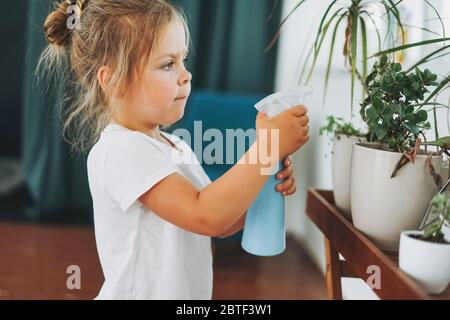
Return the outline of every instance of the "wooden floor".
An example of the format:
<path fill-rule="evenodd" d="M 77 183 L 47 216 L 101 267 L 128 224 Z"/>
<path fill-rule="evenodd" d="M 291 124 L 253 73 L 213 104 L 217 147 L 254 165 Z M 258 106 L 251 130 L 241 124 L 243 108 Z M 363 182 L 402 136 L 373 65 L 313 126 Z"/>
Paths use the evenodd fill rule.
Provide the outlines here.
<path fill-rule="evenodd" d="M 275 257 L 258 257 L 248 254 L 240 247 L 240 243 L 229 245 L 224 244 L 218 245 L 217 253 L 214 260 L 214 299 L 263 299 L 306 300 L 327 299 L 324 277 L 296 241 L 288 237 L 285 252 Z"/>
<path fill-rule="evenodd" d="M 97 294 L 103 281 L 103 277 L 96 250 L 94 234 L 92 228 L 36 225 L 17 223 L 0 223 L 0 299 L 93 299 Z M 218 242 L 214 261 L 214 299 L 326 299 L 325 286 L 323 276 L 312 263 L 299 245 L 291 239 L 287 239 L 287 251 L 276 257 L 265 258 L 252 256 L 244 252 L 239 245 L 224 241 Z M 81 270 L 81 290 L 69 290 L 66 283 L 69 276 L 66 272 L 69 265 L 78 265 Z"/>

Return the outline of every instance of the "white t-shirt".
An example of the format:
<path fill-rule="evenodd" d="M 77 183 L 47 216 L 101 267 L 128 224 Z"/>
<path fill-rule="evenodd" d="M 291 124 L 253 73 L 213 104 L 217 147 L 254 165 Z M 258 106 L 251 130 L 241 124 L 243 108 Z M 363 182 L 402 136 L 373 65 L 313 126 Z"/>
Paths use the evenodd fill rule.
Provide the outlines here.
<path fill-rule="evenodd" d="M 211 183 L 191 148 L 180 138 L 164 132 L 160 132 L 175 144 L 178 150 L 138 131 L 133 131 L 116 124 L 109 124 L 102 133 L 100 138 L 90 152 L 87 160 L 88 178 L 93 203 L 96 244 L 105 280 L 97 299 L 211 299 L 213 278 L 212 267 L 211 238 L 184 230 L 164 220 L 141 204 L 138 198 L 164 178 L 174 173 L 180 173 L 188 179 L 200 190 Z M 186 158 L 174 159 L 177 154 Z M 179 159 L 192 159 L 191 163 Z M 172 199 L 176 201 L 178 195 L 174 194 Z"/>

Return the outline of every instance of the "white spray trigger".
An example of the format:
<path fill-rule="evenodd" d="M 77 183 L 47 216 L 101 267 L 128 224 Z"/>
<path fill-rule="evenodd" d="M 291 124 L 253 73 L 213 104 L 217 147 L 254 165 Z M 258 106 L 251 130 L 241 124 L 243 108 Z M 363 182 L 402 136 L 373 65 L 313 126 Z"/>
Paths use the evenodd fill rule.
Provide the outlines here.
<path fill-rule="evenodd" d="M 258 102 L 254 107 L 260 112 L 265 112 L 270 118 L 288 109 L 300 104 L 303 104 L 306 96 L 312 94 L 312 89 L 308 86 L 301 86 L 295 88 L 284 91 L 278 92 L 270 95 Z"/>

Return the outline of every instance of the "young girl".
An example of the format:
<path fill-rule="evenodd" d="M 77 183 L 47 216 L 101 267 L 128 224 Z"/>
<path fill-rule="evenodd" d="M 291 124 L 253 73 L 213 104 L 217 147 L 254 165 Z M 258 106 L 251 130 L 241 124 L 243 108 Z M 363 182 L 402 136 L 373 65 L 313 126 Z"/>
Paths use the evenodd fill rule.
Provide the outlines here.
<path fill-rule="evenodd" d="M 246 213 L 267 180 L 268 175 L 261 175 L 261 162 L 237 164 L 215 182 L 211 182 L 189 146 L 182 139 L 159 130 L 182 119 L 187 99 L 191 90 L 191 75 L 185 68 L 184 61 L 188 52 L 189 34 L 185 19 L 180 10 L 164 0 L 88 0 L 90 1 L 62 2 L 47 18 L 44 27 L 49 46 L 43 54 L 40 64 L 53 70 L 67 56 L 77 95 L 76 100 L 69 110 L 64 129 L 75 128 L 72 143 L 79 150 L 86 150 L 93 145 L 87 160 L 89 184 L 93 201 L 96 243 L 105 280 L 97 299 L 212 299 L 212 266 L 211 237 L 222 237 L 232 235 L 243 228 Z M 256 130 L 279 130 L 278 160 L 285 159 L 285 167 L 280 173 L 278 191 L 286 195 L 292 195 L 296 189 L 290 155 L 307 142 L 309 129 L 305 106 L 297 106 L 271 118 L 261 113 L 257 115 Z M 244 157 L 256 156 L 258 144 L 271 147 L 271 141 L 257 133 L 257 138 Z M 187 155 L 196 160 L 190 163 L 175 163 L 173 155 L 177 153 Z"/>

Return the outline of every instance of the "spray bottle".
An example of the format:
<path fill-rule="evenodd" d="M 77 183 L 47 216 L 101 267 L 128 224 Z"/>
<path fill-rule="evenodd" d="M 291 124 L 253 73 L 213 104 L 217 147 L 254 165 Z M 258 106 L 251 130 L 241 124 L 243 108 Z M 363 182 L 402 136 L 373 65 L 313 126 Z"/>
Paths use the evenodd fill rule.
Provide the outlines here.
<path fill-rule="evenodd" d="M 276 165 L 276 171 L 270 176 L 260 192 L 257 198 L 248 210 L 241 243 L 242 248 L 249 253 L 259 256 L 273 256 L 282 253 L 285 249 L 285 236 L 286 232 L 285 221 L 285 206 L 284 197 L 280 192 L 276 191 L 276 185 L 280 183 L 276 178 L 276 173 L 283 169 L 283 161 Z M 266 113 L 270 118 L 290 108 L 300 104 L 304 104 L 305 96 L 310 95 L 313 91 L 308 87 L 299 87 L 280 92 L 270 95 L 259 102 L 254 106 L 258 111 Z"/>

